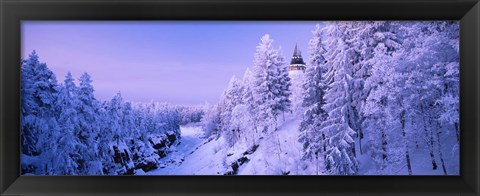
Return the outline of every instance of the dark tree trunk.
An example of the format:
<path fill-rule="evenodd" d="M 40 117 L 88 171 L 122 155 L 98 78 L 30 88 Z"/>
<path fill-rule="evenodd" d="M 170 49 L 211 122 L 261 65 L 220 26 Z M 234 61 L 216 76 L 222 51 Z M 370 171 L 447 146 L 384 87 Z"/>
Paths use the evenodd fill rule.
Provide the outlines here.
<path fill-rule="evenodd" d="M 405 127 L 405 111 L 402 111 L 401 114 L 401 120 L 402 132 L 402 136 L 405 143 L 406 141 L 405 150 L 406 151 L 405 153 L 407 166 L 408 170 L 408 174 L 411 175 L 412 175 L 412 170 L 410 156 L 409 152 L 408 143 L 406 136 Z M 417 145 L 418 147 L 418 142 Z"/>
<path fill-rule="evenodd" d="M 415 148 L 418 149 L 419 148 L 418 137 L 415 136 L 414 138 L 415 144 Z M 411 120 L 411 125 L 415 124 L 413 117 Z M 405 111 L 403 111 L 403 115 L 405 115 Z M 405 119 L 405 116 L 402 117 Z M 405 123 L 402 125 L 405 126 Z"/>
<path fill-rule="evenodd" d="M 355 132 L 355 134 L 353 138 L 356 139 L 358 139 L 360 143 L 359 130 L 360 130 L 358 124 L 358 116 L 355 108 L 351 107 L 353 108 L 349 108 L 353 111 L 349 112 L 348 116 L 349 120 L 348 119 L 348 124 L 352 130 L 353 129 Z M 352 150 L 354 157 L 357 157 L 357 154 L 356 143 L 354 139 L 354 144 L 352 146 Z M 361 154 L 360 152 L 357 153 Z M 358 148 L 361 149 L 361 147 Z"/>
<path fill-rule="evenodd" d="M 359 119 L 357 123 L 358 126 L 357 126 L 359 142 L 359 152 L 361 156 L 363 154 L 362 145 L 362 140 L 364 137 L 363 131 L 362 129 L 362 125 L 361 127 L 363 120 L 361 118 L 363 117 L 356 117 Z"/>
<path fill-rule="evenodd" d="M 382 158 L 384 162 L 386 162 L 388 157 L 387 154 L 387 146 L 388 144 L 386 139 L 386 135 L 384 130 L 382 127 L 381 135 L 382 133 L 381 137 L 382 141 Z"/>
<path fill-rule="evenodd" d="M 436 125 L 437 123 L 436 129 L 437 127 L 436 131 L 437 139 L 437 147 L 441 163 L 444 174 L 445 175 L 447 175 L 447 171 L 445 166 L 445 162 L 444 161 L 442 152 L 441 148 L 442 146 L 440 142 L 440 133 L 439 129 L 441 129 L 441 127 L 437 121 Z"/>
<path fill-rule="evenodd" d="M 359 130 L 358 138 L 359 144 L 359 150 L 361 156 L 363 154 L 362 147 L 363 132 L 363 131 L 360 127 Z"/>
<path fill-rule="evenodd" d="M 362 145 L 362 140 L 364 137 L 362 128 L 361 124 L 362 125 L 363 120 L 359 113 L 357 112 L 356 111 L 354 115 L 355 117 L 356 127 L 356 131 L 359 133 L 357 134 L 359 145 L 359 154 L 361 155 L 363 154 Z"/>
<path fill-rule="evenodd" d="M 432 169 L 435 170 L 438 168 L 436 161 L 435 162 L 434 147 L 433 132 L 430 128 L 430 131 L 427 127 L 427 122 L 430 122 L 427 120 L 425 120 L 425 117 L 422 117 L 423 121 L 424 131 L 426 138 L 428 138 L 427 145 L 428 145 L 429 153 L 431 159 L 432 165 Z M 424 111 L 423 108 L 422 106 L 422 111 Z"/>
<path fill-rule="evenodd" d="M 325 134 L 322 133 L 322 137 L 323 147 L 323 152 L 326 152 L 326 139 Z"/>
<path fill-rule="evenodd" d="M 356 149 L 355 145 L 356 144 L 352 145 L 352 152 L 354 157 L 356 158 L 357 157 L 356 153 Z"/>
<path fill-rule="evenodd" d="M 431 125 L 431 120 L 429 119 L 425 120 L 425 116 L 422 116 L 423 125 L 423 129 L 425 134 L 425 139 L 428 139 L 427 143 L 428 149 L 430 156 L 431 161 L 432 159 L 432 168 L 433 170 L 437 170 L 438 166 L 437 167 L 437 163 L 435 160 L 435 155 L 433 152 L 433 131 L 432 129 L 428 129 L 427 123 Z M 422 105 L 421 107 L 422 113 L 423 114 L 425 114 L 425 106 Z M 427 118 L 429 118 L 428 115 Z"/>
<path fill-rule="evenodd" d="M 460 141 L 459 130 L 459 124 L 458 123 L 454 123 L 456 131 L 457 144 L 460 145 Z"/>

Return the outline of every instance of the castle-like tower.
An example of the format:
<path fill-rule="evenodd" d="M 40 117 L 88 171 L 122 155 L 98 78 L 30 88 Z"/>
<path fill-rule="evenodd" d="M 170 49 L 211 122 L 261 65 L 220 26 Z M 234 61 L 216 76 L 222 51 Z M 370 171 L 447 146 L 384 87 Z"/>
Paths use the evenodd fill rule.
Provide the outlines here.
<path fill-rule="evenodd" d="M 292 86 L 291 87 L 292 94 L 290 99 L 292 103 L 292 109 L 294 113 L 302 112 L 299 109 L 303 100 L 303 90 L 302 85 L 306 66 L 301 55 L 301 53 L 296 44 L 295 47 L 293 55 L 289 66 L 289 78 L 290 76 Z"/>
<path fill-rule="evenodd" d="M 289 66 L 289 73 L 293 73 L 297 70 L 301 71 L 303 73 L 305 69 L 305 64 L 301 55 L 300 49 L 299 51 L 296 43 L 294 51 L 291 61 L 291 62 Z"/>

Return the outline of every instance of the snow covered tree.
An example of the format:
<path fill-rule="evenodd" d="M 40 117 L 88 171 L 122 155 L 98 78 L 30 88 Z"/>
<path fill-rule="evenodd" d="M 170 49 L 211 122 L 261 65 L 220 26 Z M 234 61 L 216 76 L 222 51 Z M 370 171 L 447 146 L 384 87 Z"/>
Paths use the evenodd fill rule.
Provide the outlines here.
<path fill-rule="evenodd" d="M 140 105 L 132 105 L 127 102 L 124 106 L 126 109 L 126 121 L 130 120 L 132 121 L 125 124 L 132 123 L 132 127 L 129 128 L 131 135 L 127 139 L 127 143 L 130 149 L 133 165 L 134 163 L 135 168 L 141 168 L 145 171 L 155 167 L 160 157 L 156 152 L 151 141 L 150 140 L 152 136 L 152 131 L 147 129 L 146 126 L 147 119 L 154 119 L 149 117 L 153 114 L 153 110 L 147 110 L 147 106 L 142 104 Z M 149 104 L 150 108 L 154 106 L 153 104 Z"/>
<path fill-rule="evenodd" d="M 218 128 L 220 121 L 218 106 L 219 105 L 213 105 L 205 104 L 204 107 L 204 115 L 203 115 L 201 120 L 203 129 L 205 132 L 205 136 L 208 137 L 215 135 L 217 135 L 218 137 L 219 130 Z"/>
<path fill-rule="evenodd" d="M 292 94 L 291 89 L 291 85 L 290 78 L 288 74 L 288 66 L 285 62 L 282 54 L 280 48 L 278 56 L 279 62 L 276 66 L 277 70 L 277 74 L 278 72 L 277 79 L 273 80 L 278 82 L 271 88 L 272 92 L 276 95 L 275 99 L 276 105 L 275 110 L 278 111 L 278 115 L 282 114 L 282 120 L 285 121 L 285 112 L 291 112 L 292 103 L 290 98 Z"/>
<path fill-rule="evenodd" d="M 258 128 L 259 122 L 257 122 L 260 120 L 254 117 L 257 116 L 258 110 L 255 104 L 255 103 L 253 95 L 253 76 L 251 71 L 247 67 L 247 69 L 244 74 L 242 84 L 243 82 L 242 95 L 242 103 L 246 106 L 246 110 L 245 114 L 249 117 L 245 117 L 249 123 L 250 121 L 249 127 L 245 127 L 252 133 L 248 133 L 246 134 L 254 136 L 254 144 L 256 139 L 259 133 Z"/>
<path fill-rule="evenodd" d="M 353 139 L 356 133 L 352 128 L 350 123 L 353 116 L 352 99 L 351 95 L 352 81 L 352 49 L 347 47 L 343 38 L 344 27 L 333 23 L 329 23 L 326 30 L 329 37 L 327 40 L 327 48 L 330 50 L 324 55 L 327 61 L 326 66 L 331 68 L 327 74 L 332 76 L 332 82 L 328 84 L 328 87 L 325 93 L 325 103 L 321 109 L 327 111 L 328 115 L 326 119 L 322 124 L 321 132 L 325 133 L 327 142 L 326 145 L 326 152 L 325 165 L 328 172 L 332 174 L 341 174 L 352 175 L 357 173 L 358 169 L 358 162 L 355 155 L 355 143 Z"/>
<path fill-rule="evenodd" d="M 405 153 L 409 154 L 406 146 L 401 144 L 405 142 L 405 137 L 402 137 L 400 129 L 401 120 L 400 111 L 392 108 L 402 108 L 397 95 L 394 90 L 400 90 L 397 86 L 397 75 L 395 67 L 400 62 L 398 58 L 400 53 L 398 52 L 401 48 L 400 40 L 395 32 L 399 31 L 397 22 L 383 21 L 379 21 L 373 22 L 367 21 L 362 23 L 353 32 L 357 35 L 351 41 L 354 46 L 357 55 L 354 67 L 354 88 L 352 95 L 357 99 L 353 99 L 358 135 L 358 151 L 361 153 L 368 151 L 379 173 L 391 173 L 389 169 L 397 167 L 396 163 L 401 162 L 401 158 Z M 367 139 L 366 145 L 362 141 L 365 135 Z M 411 163 L 407 159 L 408 165 Z"/>
<path fill-rule="evenodd" d="M 262 119 L 262 121 L 258 120 L 258 122 L 263 122 L 257 126 L 264 132 L 271 130 L 276 130 L 278 125 L 278 116 L 290 110 L 291 103 L 289 99 L 290 93 L 291 95 L 290 88 L 291 84 L 289 79 L 287 66 L 279 50 L 273 49 L 272 43 L 273 41 L 267 33 L 261 38 L 261 42 L 257 47 L 254 57 L 253 76 L 253 97 L 255 102 L 258 107 L 257 119 Z"/>
<path fill-rule="evenodd" d="M 440 117 L 441 122 L 448 124 L 453 125 L 455 130 L 455 134 L 457 141 L 458 146 L 460 142 L 459 113 L 459 79 L 458 81 L 459 75 L 459 63 L 457 62 L 446 63 L 446 69 L 444 74 L 445 80 L 445 85 L 444 94 L 440 101 L 442 105 L 444 111 Z"/>
<path fill-rule="evenodd" d="M 120 93 L 117 93 L 108 103 L 106 106 L 106 110 L 107 118 L 106 124 L 108 124 L 109 134 L 107 135 L 111 136 L 109 143 L 107 144 L 109 148 L 110 160 L 107 157 L 107 162 L 106 167 L 107 173 L 112 174 L 126 174 L 133 166 L 129 155 L 131 154 L 125 140 L 126 140 L 128 133 L 123 125 L 122 121 L 124 117 L 123 99 Z"/>
<path fill-rule="evenodd" d="M 38 55 L 33 51 L 29 56 L 28 60 L 22 60 L 21 67 L 21 92 L 22 96 L 21 105 L 22 103 L 21 112 L 21 146 L 21 150 L 23 154 L 30 155 L 38 155 L 39 153 L 35 146 L 38 139 L 38 131 L 35 126 L 36 122 L 36 116 L 39 112 L 38 110 L 40 109 L 34 99 L 34 95 L 35 91 L 34 87 L 35 73 L 35 68 L 39 66 Z"/>
<path fill-rule="evenodd" d="M 93 94 L 94 90 L 92 84 L 91 76 L 87 73 L 83 73 L 79 79 L 79 86 L 77 92 L 77 96 L 78 104 L 74 107 L 78 113 L 78 131 L 75 132 L 76 137 L 78 138 L 80 142 L 82 147 L 81 152 L 83 159 L 82 163 L 79 165 L 86 174 L 101 174 L 101 170 L 98 165 L 100 165 L 98 147 L 98 134 L 100 130 L 99 124 L 102 123 L 99 118 L 100 103 L 96 100 Z"/>
<path fill-rule="evenodd" d="M 409 62 L 416 66 L 408 76 L 407 81 L 410 81 L 410 88 L 417 92 L 417 103 L 409 102 L 408 105 L 421 113 L 413 114 L 417 119 L 421 119 L 417 123 L 424 136 L 432 162 L 432 168 L 436 170 L 437 166 L 436 154 L 440 160 L 443 172 L 447 174 L 444 162 L 442 150 L 444 144 L 440 141 L 441 133 L 444 126 L 456 131 L 450 132 L 454 138 L 459 133 L 457 128 L 454 120 L 446 124 L 442 119 L 449 110 L 445 110 L 442 101 L 445 97 L 454 96 L 459 93 L 456 89 L 457 83 L 444 77 L 449 75 L 447 69 L 455 70 L 459 62 L 458 49 L 458 45 L 454 44 L 458 41 L 458 23 L 451 21 L 433 21 L 413 25 L 414 29 L 410 31 L 407 40 L 409 44 L 415 44 L 416 47 L 411 49 Z M 457 116 L 454 108 L 447 116 Z M 454 93 L 446 93 L 450 87 Z M 413 86 L 413 82 L 418 83 Z"/>
<path fill-rule="evenodd" d="M 78 104 L 77 93 L 77 88 L 73 80 L 71 73 L 67 73 L 63 84 L 60 88 L 60 92 L 58 94 L 57 104 L 58 118 L 58 130 L 51 130 L 58 133 L 58 135 L 53 135 L 51 142 L 56 144 L 57 152 L 50 152 L 54 154 L 55 159 L 53 160 L 57 166 L 54 170 L 58 174 L 69 175 L 78 174 L 82 174 L 84 171 L 83 165 L 84 161 L 82 150 L 84 148 L 80 142 L 78 136 L 75 134 L 79 131 L 78 120 L 78 115 L 76 109 Z"/>
<path fill-rule="evenodd" d="M 400 47 L 399 40 L 394 31 L 398 31 L 398 22 L 382 21 L 365 21 L 361 22 L 343 22 L 342 25 L 345 25 L 347 30 L 345 39 L 348 46 L 353 49 L 351 60 L 353 63 L 353 68 L 352 75 L 353 79 L 352 84 L 352 102 L 354 118 L 352 120 L 352 126 L 357 132 L 357 154 L 363 154 L 363 146 L 362 141 L 364 134 L 362 124 L 365 119 L 361 114 L 362 108 L 370 90 L 364 83 L 371 75 L 371 70 L 374 63 L 376 62 L 375 49 L 378 45 L 382 45 L 386 48 L 386 52 L 390 53 L 396 50 Z"/>
<path fill-rule="evenodd" d="M 239 138 L 240 132 L 240 127 L 236 126 L 232 123 L 233 119 L 232 117 L 232 113 L 235 107 L 241 103 L 242 93 L 241 95 L 242 90 L 241 81 L 234 77 L 232 77 L 226 90 L 224 96 L 221 113 L 220 112 L 221 126 L 221 130 L 227 141 L 229 141 L 230 145 L 234 145 Z"/>
<path fill-rule="evenodd" d="M 181 120 L 181 125 L 185 125 L 191 123 L 195 123 L 200 122 L 202 117 L 204 114 L 203 108 L 199 106 L 190 106 L 178 105 L 174 107 L 178 110 Z"/>
<path fill-rule="evenodd" d="M 323 65 L 327 62 L 323 56 L 326 51 L 323 45 L 322 40 L 323 33 L 319 25 L 316 25 L 315 29 L 313 32 L 313 37 L 309 43 L 310 55 L 306 70 L 305 71 L 305 77 L 302 85 L 303 91 L 303 96 L 302 105 L 306 110 L 303 115 L 299 130 L 300 131 L 299 140 L 303 145 L 304 151 L 304 155 L 306 158 L 310 158 L 315 154 L 317 158 L 320 151 L 325 151 L 325 134 L 320 132 L 321 124 L 326 119 L 326 112 L 321 108 L 324 104 L 324 93 L 327 87 L 325 79 L 323 77 L 327 70 Z"/>
<path fill-rule="evenodd" d="M 168 148 L 176 142 L 180 137 L 179 127 L 180 123 L 180 115 L 176 108 L 165 104 L 153 104 L 145 110 L 134 108 L 130 102 L 123 101 L 121 95 L 117 94 L 113 99 L 102 104 L 94 97 L 91 77 L 86 72 L 81 76 L 78 88 L 71 74 L 67 74 L 63 83 L 58 86 L 54 73 L 50 71 L 45 63 L 40 63 L 34 51 L 27 60 L 22 60 L 22 83 L 21 87 L 22 97 L 22 131 L 21 135 L 22 145 L 22 174 L 29 173 L 43 175 L 64 175 L 133 174 L 134 167 L 141 168 L 146 171 L 156 166 L 161 154 L 169 153 Z M 161 138 L 167 147 L 155 149 L 152 142 L 154 137 Z M 132 161 L 132 151 L 137 157 Z"/>
<path fill-rule="evenodd" d="M 364 89 L 369 89 L 364 107 L 362 111 L 364 115 L 363 128 L 369 139 L 369 152 L 381 173 L 393 173 L 392 168 L 406 166 L 409 174 L 412 174 L 411 154 L 412 146 L 424 145 L 428 149 L 433 170 L 438 167 L 437 158 L 439 158 L 445 175 L 447 172 L 445 168 L 442 152 L 443 145 L 440 141 L 442 126 L 449 126 L 454 130 L 454 123 L 447 123 L 442 125 L 442 117 L 445 113 L 441 100 L 450 99 L 444 94 L 446 87 L 445 82 L 450 82 L 454 87 L 456 78 L 446 79 L 448 65 L 453 65 L 451 74 L 456 72 L 454 67 L 459 56 L 454 43 L 459 38 L 452 34 L 446 33 L 455 28 L 455 23 L 441 22 L 414 22 L 400 25 L 396 22 L 389 22 L 381 26 L 380 30 L 373 35 L 375 46 L 371 59 L 365 62 L 372 66 L 369 77 L 365 81 Z"/>
<path fill-rule="evenodd" d="M 236 138 L 243 139 L 248 143 L 252 145 L 256 145 L 257 135 L 252 125 L 253 123 L 253 119 L 249 112 L 248 107 L 247 105 L 243 104 L 237 104 L 233 109 L 231 113 L 232 118 L 231 119 L 231 126 L 237 128 L 237 132 L 234 133 L 238 134 Z"/>
<path fill-rule="evenodd" d="M 392 52 L 388 52 L 387 48 L 382 42 L 375 47 L 373 52 L 374 56 L 373 64 L 371 70 L 371 76 L 366 79 L 364 84 L 366 88 L 370 89 L 364 105 L 361 111 L 365 119 L 363 121 L 363 129 L 367 137 L 367 148 L 374 163 L 378 170 L 378 173 L 392 173 L 389 169 L 399 167 L 396 163 L 400 162 L 393 152 L 402 151 L 407 147 L 405 146 L 401 147 L 397 144 L 406 142 L 402 136 L 398 134 L 398 126 L 394 126 L 394 122 L 401 123 L 397 110 L 402 108 L 397 104 L 398 100 L 398 94 L 392 94 L 392 90 L 397 90 L 396 85 L 395 67 L 391 65 L 397 63 L 392 56 Z"/>
<path fill-rule="evenodd" d="M 52 164 L 53 154 L 57 148 L 56 144 L 52 144 L 51 140 L 54 136 L 58 136 L 58 126 L 56 116 L 56 101 L 59 89 L 57 81 L 54 74 L 47 66 L 47 64 L 39 62 L 39 58 L 34 50 L 27 60 L 22 61 L 22 83 L 21 87 L 22 97 L 21 128 L 21 152 L 27 156 L 40 156 L 40 161 L 36 163 L 27 163 L 22 158 L 22 171 L 27 172 L 32 172 L 36 168 L 35 173 L 40 173 L 53 174 L 54 167 Z"/>
<path fill-rule="evenodd" d="M 45 63 L 40 63 L 37 53 L 33 51 L 27 60 L 22 61 L 21 70 L 22 77 L 21 88 L 22 95 L 21 132 L 22 153 L 29 155 L 37 155 L 41 153 L 42 149 L 38 149 L 37 142 L 47 142 L 45 141 L 39 141 L 37 137 L 41 134 L 47 134 L 47 130 L 45 125 L 49 123 L 54 117 L 54 112 L 55 101 L 58 90 L 58 85 L 54 74 L 50 70 Z"/>
<path fill-rule="evenodd" d="M 111 151 L 109 143 L 110 143 L 112 137 L 112 133 L 108 123 L 109 117 L 107 111 L 107 102 L 103 101 L 100 106 L 97 112 L 97 116 L 98 123 L 96 124 L 99 130 L 97 140 L 97 146 L 98 160 L 101 161 L 101 174 L 103 175 L 114 174 L 109 171 L 112 166 L 112 159 L 110 151 Z"/>

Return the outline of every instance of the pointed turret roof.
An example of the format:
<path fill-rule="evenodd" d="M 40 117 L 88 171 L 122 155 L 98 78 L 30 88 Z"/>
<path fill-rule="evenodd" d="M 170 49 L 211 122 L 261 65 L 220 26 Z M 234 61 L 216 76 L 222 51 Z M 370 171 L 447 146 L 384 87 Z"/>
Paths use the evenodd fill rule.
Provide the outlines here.
<path fill-rule="evenodd" d="M 291 64 L 305 64 L 301 55 L 301 53 L 297 46 L 297 42 L 295 45 L 294 51 L 291 61 L 290 65 Z"/>
<path fill-rule="evenodd" d="M 297 42 L 294 49 L 293 57 L 294 56 L 301 56 L 299 49 L 298 51 Z"/>

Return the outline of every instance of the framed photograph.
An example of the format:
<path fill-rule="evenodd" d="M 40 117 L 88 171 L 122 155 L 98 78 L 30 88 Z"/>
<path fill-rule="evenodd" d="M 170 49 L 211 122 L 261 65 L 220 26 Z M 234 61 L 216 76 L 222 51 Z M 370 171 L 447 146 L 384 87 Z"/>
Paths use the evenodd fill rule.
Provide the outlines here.
<path fill-rule="evenodd" d="M 157 1 L 7 1 L 1 2 L 1 150 L 1 195 L 76 194 L 82 195 L 111 194 L 116 195 L 169 194 L 202 195 L 208 194 L 273 195 L 331 194 L 336 195 L 476 195 L 480 194 L 479 181 L 478 85 L 480 4 L 476 1 L 395 1 L 391 2 L 309 1 L 191 1 L 179 2 Z"/>

